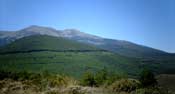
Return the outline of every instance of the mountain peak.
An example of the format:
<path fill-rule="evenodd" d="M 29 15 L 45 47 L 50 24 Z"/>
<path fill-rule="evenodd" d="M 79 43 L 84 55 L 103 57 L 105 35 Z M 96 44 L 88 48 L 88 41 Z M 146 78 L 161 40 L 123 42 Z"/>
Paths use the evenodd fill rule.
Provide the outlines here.
<path fill-rule="evenodd" d="M 80 31 L 76 29 L 65 29 L 64 31 L 63 29 L 62 35 L 65 37 L 71 38 L 76 37 L 80 37 L 90 39 L 102 39 L 102 38 L 97 36 L 85 33 Z"/>
<path fill-rule="evenodd" d="M 48 27 L 39 26 L 35 25 L 30 25 L 32 26 L 27 27 L 16 32 L 14 36 L 15 36 L 18 38 L 16 39 L 21 38 L 26 36 L 35 35 L 47 35 L 59 37 L 59 31 L 55 29 Z"/>
<path fill-rule="evenodd" d="M 37 27 L 42 28 L 42 26 L 40 26 L 36 25 L 32 25 L 27 28 L 39 28 Z"/>
<path fill-rule="evenodd" d="M 64 30 L 63 30 L 62 34 L 67 35 L 73 35 L 76 36 L 74 35 L 79 36 L 86 34 L 85 33 L 75 29 L 66 29 Z"/>
<path fill-rule="evenodd" d="M 45 30 L 49 31 L 53 30 L 52 31 L 54 30 L 55 31 L 57 30 L 49 27 L 45 27 L 36 25 L 32 25 L 28 27 L 27 27 L 21 30 L 30 31 L 47 31 Z"/>

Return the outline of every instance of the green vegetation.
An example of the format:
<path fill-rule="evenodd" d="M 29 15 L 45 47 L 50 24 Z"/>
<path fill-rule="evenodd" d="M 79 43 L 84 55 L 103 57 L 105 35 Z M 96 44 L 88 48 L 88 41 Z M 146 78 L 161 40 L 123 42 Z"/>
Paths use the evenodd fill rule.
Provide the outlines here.
<path fill-rule="evenodd" d="M 47 73 L 49 72 L 45 71 L 41 73 L 37 73 L 23 72 L 9 72 L 2 70 L 0 72 L 0 80 L 11 79 L 15 81 L 28 81 L 28 84 L 32 84 L 37 85 L 40 89 L 41 90 L 42 90 L 48 87 L 67 87 L 69 85 L 76 85 L 77 83 L 77 81 L 70 77 L 64 75 L 60 75 L 56 74 L 58 75 Z"/>
<path fill-rule="evenodd" d="M 95 82 L 94 74 L 90 72 L 86 72 L 83 76 L 83 78 L 81 82 L 81 85 L 85 86 L 89 86 L 93 87 L 97 85 L 96 80 Z"/>
<path fill-rule="evenodd" d="M 165 91 L 156 84 L 156 80 L 152 71 L 155 73 L 159 73 L 167 71 L 168 68 L 173 70 L 174 66 L 174 63 L 169 63 L 169 61 L 160 61 L 160 63 L 156 63 L 153 59 L 152 61 L 133 58 L 126 57 L 122 56 L 88 45 L 68 40 L 62 38 L 58 38 L 47 36 L 31 36 L 24 38 L 20 39 L 8 45 L 0 50 L 0 71 L 0 88 L 0 94 L 2 89 L 2 92 L 7 85 L 11 92 L 12 91 L 17 88 L 18 89 L 22 87 L 15 87 L 11 89 L 10 87 L 14 87 L 8 85 L 10 81 L 15 84 L 18 83 L 24 88 L 29 87 L 33 90 L 37 92 L 43 92 L 43 91 L 47 94 L 87 94 L 90 92 L 99 92 L 96 94 L 117 94 L 121 92 L 139 94 L 168 94 L 166 93 L 160 93 Z M 151 69 L 149 70 L 143 70 L 139 76 L 140 70 L 144 67 Z M 139 78 L 139 80 L 130 78 Z M 12 80 L 6 80 L 10 78 Z M 1 94 L 7 94 L 6 92 Z M 15 94 L 20 94 L 19 92 Z M 166 66 L 164 62 L 166 62 Z M 146 62 L 149 61 L 150 63 Z"/>
<path fill-rule="evenodd" d="M 52 52 L 46 51 L 45 52 L 41 52 L 21 53 L 4 55 L 0 55 L 0 61 L 1 59 L 0 66 L 1 64 L 0 69 L 2 69 L 12 71 L 27 71 L 39 73 L 45 70 L 47 70 L 52 73 L 59 73 L 59 74 L 63 73 L 78 78 L 86 71 L 90 71 L 95 72 L 102 69 L 105 65 L 108 70 L 118 73 L 126 72 L 127 73 L 137 74 L 139 65 L 134 59 L 128 59 L 121 56 L 116 55 L 108 52 L 85 52 L 87 53 L 81 52 Z"/>
<path fill-rule="evenodd" d="M 102 71 L 97 72 L 94 78 L 97 85 L 98 86 L 100 86 L 106 83 L 108 79 L 109 78 L 107 69 L 105 68 L 101 70 Z"/>
<path fill-rule="evenodd" d="M 43 35 L 36 35 L 34 36 L 24 37 L 24 38 L 17 40 L 8 45 L 3 47 L 0 51 L 0 53 L 14 52 L 17 51 L 15 52 L 26 51 L 32 51 L 32 50 L 36 51 L 40 50 L 53 51 L 58 51 L 75 50 L 100 50 L 93 46 L 88 46 L 90 45 L 80 43 L 70 40 L 64 38 L 60 38 L 54 37 Z"/>
<path fill-rule="evenodd" d="M 157 85 L 157 82 L 154 75 L 150 70 L 146 69 L 145 69 L 141 72 L 140 76 L 139 80 L 140 80 L 142 86 L 144 87 L 153 86 Z"/>
<path fill-rule="evenodd" d="M 127 77 L 123 75 L 125 74 L 119 74 L 107 71 L 107 70 L 108 69 L 104 68 L 99 71 L 95 73 L 89 72 L 89 71 L 84 73 L 83 78 L 82 76 L 81 84 L 85 86 L 89 86 L 93 87 L 91 86 L 95 87 L 99 87 L 101 86 L 106 87 L 110 85 L 115 82 L 115 81 L 120 79 L 123 78 L 127 78 Z"/>
<path fill-rule="evenodd" d="M 2 69 L 12 71 L 27 71 L 39 73 L 45 70 L 47 70 L 52 73 L 63 73 L 78 78 L 86 71 L 91 71 L 95 73 L 96 72 L 104 68 L 104 66 L 110 71 L 119 74 L 124 73 L 128 73 L 130 77 L 131 76 L 138 76 L 140 68 L 144 67 L 148 67 L 149 68 L 153 71 L 157 73 L 166 72 L 164 71 L 168 72 L 171 71 L 166 69 L 173 69 L 175 65 L 175 63 L 170 63 L 167 61 L 165 61 L 161 63 L 157 63 L 153 61 L 148 61 L 152 63 L 148 63 L 144 60 L 145 61 L 138 59 L 134 58 L 130 58 L 122 56 L 96 48 L 96 47 L 80 43 L 62 38 L 59 38 L 47 36 L 30 36 L 18 40 L 0 49 L 0 69 Z M 100 83 L 102 82 L 97 82 Z"/>
<path fill-rule="evenodd" d="M 48 36 L 29 36 L 31 37 L 26 37 L 18 40 L 6 46 L 0 50 L 0 69 L 2 69 L 12 71 L 27 71 L 39 73 L 45 70 L 47 70 L 52 73 L 62 73 L 79 78 L 82 73 L 86 71 L 90 71 L 95 72 L 99 70 L 103 69 L 104 66 L 111 71 L 118 73 L 126 72 L 127 73 L 137 75 L 139 67 L 139 61 L 133 58 L 129 58 L 125 57 L 102 50 L 95 47 L 80 43 L 68 40 L 61 38 L 52 37 Z"/>
<path fill-rule="evenodd" d="M 46 71 L 42 73 L 38 73 L 20 72 L 11 72 L 1 71 L 0 74 L 1 79 L 0 80 L 0 92 L 1 94 L 5 94 L 8 92 L 20 91 L 24 91 L 26 92 L 24 93 L 12 93 L 15 94 L 36 94 L 34 93 L 41 94 L 89 94 L 137 94 L 171 94 L 168 90 L 161 87 L 157 85 L 152 86 L 154 83 L 148 83 L 150 84 L 149 88 L 148 86 L 142 86 L 140 81 L 136 79 L 133 79 L 120 76 L 120 79 L 115 79 L 115 81 L 110 84 L 104 84 L 107 86 L 105 86 L 101 83 L 101 85 L 97 84 L 98 80 L 94 78 L 96 78 L 97 74 L 94 74 L 89 72 L 85 72 L 83 77 L 78 80 L 76 80 L 69 76 L 64 75 L 52 74 Z M 102 79 L 99 81 L 103 80 L 104 81 L 108 81 L 110 77 L 106 76 Z M 26 90 L 32 90 L 33 93 L 25 93 L 29 92 Z M 104 68 L 98 72 L 104 72 Z M 4 91 L 3 93 L 4 88 L 9 88 Z M 148 78 L 145 75 L 146 79 Z M 9 93 L 7 94 L 12 94 L 10 93 Z"/>

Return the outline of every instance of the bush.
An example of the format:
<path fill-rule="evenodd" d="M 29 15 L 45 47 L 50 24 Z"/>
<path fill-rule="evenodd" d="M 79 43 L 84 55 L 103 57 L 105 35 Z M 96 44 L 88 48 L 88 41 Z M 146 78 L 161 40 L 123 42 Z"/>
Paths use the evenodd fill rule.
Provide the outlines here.
<path fill-rule="evenodd" d="M 126 79 L 121 79 L 113 83 L 110 87 L 112 90 L 112 91 L 117 92 L 130 92 L 135 90 L 139 87 L 140 83 L 136 80 Z"/>
<path fill-rule="evenodd" d="M 103 69 L 96 73 L 95 75 L 95 79 L 97 86 L 101 86 L 101 85 L 105 86 L 105 87 L 110 85 L 116 81 L 122 78 L 126 78 L 128 77 L 124 77 L 124 75 L 117 73 L 110 71 L 112 72 L 110 72 L 106 70 L 108 69 L 104 68 Z"/>
<path fill-rule="evenodd" d="M 92 86 L 97 86 L 97 84 L 95 80 L 94 74 L 90 72 L 88 72 L 84 73 L 84 74 L 80 84 L 84 86 L 89 86 L 94 87 Z"/>
<path fill-rule="evenodd" d="M 141 83 L 142 87 L 154 86 L 158 83 L 157 82 L 154 75 L 150 70 L 145 69 L 141 72 L 139 80 Z"/>
<path fill-rule="evenodd" d="M 95 81 L 97 85 L 98 86 L 102 85 L 107 81 L 108 77 L 108 73 L 106 69 L 105 68 L 100 71 L 96 73 L 94 79 L 95 77 Z"/>
<path fill-rule="evenodd" d="M 127 78 L 123 76 L 120 75 L 122 74 L 118 74 L 114 72 L 110 72 L 106 70 L 106 68 L 101 69 L 103 70 L 97 71 L 99 72 L 92 74 L 94 73 L 88 72 L 84 73 L 81 83 L 81 85 L 88 86 L 96 86 L 97 87 L 102 86 L 107 87 L 117 80 L 118 80 L 122 78 Z"/>
<path fill-rule="evenodd" d="M 113 83 L 118 80 L 123 79 L 127 79 L 127 76 L 126 75 L 113 72 L 109 72 L 111 73 L 108 73 L 108 76 L 106 81 L 105 84 L 107 86 L 111 85 Z"/>

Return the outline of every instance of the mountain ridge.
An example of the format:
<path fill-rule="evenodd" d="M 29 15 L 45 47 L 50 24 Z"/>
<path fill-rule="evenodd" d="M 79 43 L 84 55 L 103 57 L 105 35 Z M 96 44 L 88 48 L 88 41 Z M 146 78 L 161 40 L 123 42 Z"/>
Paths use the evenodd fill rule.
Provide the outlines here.
<path fill-rule="evenodd" d="M 97 48 L 94 46 L 77 42 L 76 42 L 72 40 L 67 39 L 60 37 L 56 37 L 45 35 L 32 35 L 34 36 L 30 36 L 18 39 L 11 43 L 5 46 L 0 48 L 0 54 L 3 55 L 14 54 L 23 53 L 40 52 L 108 52 L 105 50 Z"/>
<path fill-rule="evenodd" d="M 73 29 L 57 30 L 49 27 L 45 27 L 33 25 L 28 27 L 27 27 L 23 29 L 16 31 L 16 32 L 0 33 L 0 44 L 1 46 L 9 43 L 17 39 L 22 38 L 27 36 L 36 35 L 47 35 L 51 36 L 67 38 L 73 40 L 84 43 L 97 46 L 98 47 L 102 49 L 108 50 L 115 53 L 126 56 L 131 57 L 147 58 L 151 58 L 155 56 L 156 55 L 167 55 L 170 53 L 153 48 L 137 44 L 128 41 L 112 39 L 104 38 L 97 36 L 85 33 L 75 29 Z"/>

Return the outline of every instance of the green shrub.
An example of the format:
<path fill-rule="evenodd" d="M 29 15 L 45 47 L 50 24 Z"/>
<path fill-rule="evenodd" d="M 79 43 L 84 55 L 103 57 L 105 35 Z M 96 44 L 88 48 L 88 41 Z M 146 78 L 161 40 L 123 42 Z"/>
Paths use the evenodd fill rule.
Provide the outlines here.
<path fill-rule="evenodd" d="M 99 71 L 94 75 L 95 77 L 95 79 L 97 86 L 109 86 L 110 85 L 117 80 L 121 79 L 122 78 L 127 78 L 118 73 L 112 72 L 114 71 L 109 71 L 105 68 L 103 68 L 103 69 Z"/>
<path fill-rule="evenodd" d="M 112 91 L 117 92 L 130 92 L 136 90 L 139 86 L 140 83 L 136 80 L 126 79 L 121 79 L 113 83 L 110 87 L 112 90 Z"/>
<path fill-rule="evenodd" d="M 95 80 L 94 74 L 90 72 L 88 72 L 84 73 L 84 74 L 80 84 L 84 86 L 89 86 L 94 87 L 92 86 L 97 86 L 97 84 Z"/>
<path fill-rule="evenodd" d="M 96 85 L 98 86 L 102 85 L 107 81 L 108 77 L 108 73 L 106 69 L 105 68 L 100 71 L 96 73 L 94 78 L 95 78 Z"/>
<path fill-rule="evenodd" d="M 154 86 L 158 83 L 157 82 L 154 75 L 150 70 L 145 69 L 141 72 L 139 80 L 141 83 L 142 87 Z"/>
<path fill-rule="evenodd" d="M 126 75 L 113 72 L 109 72 L 111 73 L 108 73 L 107 79 L 105 83 L 104 83 L 106 86 L 107 87 L 116 81 L 121 79 L 125 79 L 123 78 L 127 79 L 127 76 Z"/>
<path fill-rule="evenodd" d="M 128 78 L 125 76 L 126 77 L 122 76 L 120 75 L 122 74 L 118 74 L 114 72 L 110 72 L 106 70 L 108 69 L 104 68 L 103 69 L 95 73 L 88 72 L 84 73 L 83 77 L 81 81 L 81 85 L 88 86 L 95 86 L 97 87 L 102 86 L 107 87 L 117 80 L 121 79 L 122 78 Z"/>

